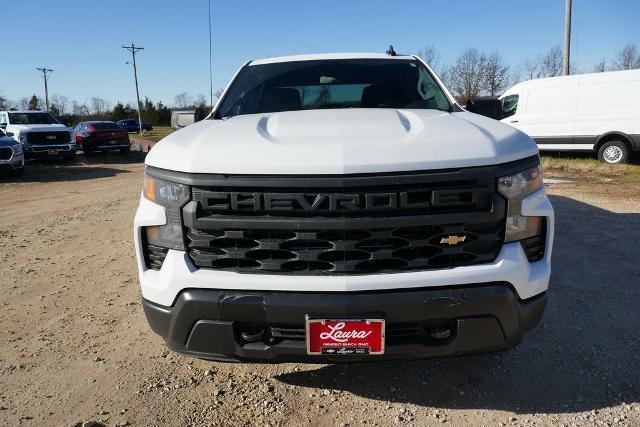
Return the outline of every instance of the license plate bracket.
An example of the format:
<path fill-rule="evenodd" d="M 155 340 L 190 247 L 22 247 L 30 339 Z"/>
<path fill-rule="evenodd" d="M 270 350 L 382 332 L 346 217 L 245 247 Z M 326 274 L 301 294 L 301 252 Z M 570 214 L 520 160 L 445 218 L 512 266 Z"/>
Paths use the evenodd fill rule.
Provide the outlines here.
<path fill-rule="evenodd" d="M 50 155 L 54 155 L 58 154 L 59 149 L 48 149 L 48 154 Z"/>
<path fill-rule="evenodd" d="M 385 320 L 379 318 L 375 319 L 361 318 L 357 319 L 351 318 L 312 318 L 306 317 L 306 346 L 308 355 L 380 355 L 385 353 Z"/>

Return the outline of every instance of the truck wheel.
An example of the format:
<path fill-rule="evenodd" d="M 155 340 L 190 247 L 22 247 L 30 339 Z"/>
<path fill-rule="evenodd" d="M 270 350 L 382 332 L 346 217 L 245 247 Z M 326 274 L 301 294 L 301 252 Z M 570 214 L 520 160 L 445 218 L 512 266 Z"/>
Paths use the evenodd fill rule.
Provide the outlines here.
<path fill-rule="evenodd" d="M 621 141 L 608 141 L 601 146 L 598 151 L 598 156 L 601 161 L 608 164 L 615 164 L 626 163 L 629 158 L 629 150 L 625 143 Z"/>

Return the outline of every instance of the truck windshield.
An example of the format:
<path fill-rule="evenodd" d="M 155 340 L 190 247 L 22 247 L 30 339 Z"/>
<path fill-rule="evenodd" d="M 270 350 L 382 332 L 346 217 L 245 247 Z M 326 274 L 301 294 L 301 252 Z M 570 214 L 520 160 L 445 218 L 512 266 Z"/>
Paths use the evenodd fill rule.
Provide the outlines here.
<path fill-rule="evenodd" d="M 46 112 L 10 113 L 9 114 L 9 122 L 13 125 L 19 125 L 42 124 L 59 124 L 59 122 L 50 114 Z"/>
<path fill-rule="evenodd" d="M 432 109 L 451 111 L 451 105 L 444 93 L 431 74 L 419 61 L 411 59 L 393 59 L 349 59 L 297 61 L 245 66 L 239 73 L 222 100 L 213 118 L 218 119 L 239 115 L 248 114 L 303 110 L 353 108 L 379 108 Z"/>

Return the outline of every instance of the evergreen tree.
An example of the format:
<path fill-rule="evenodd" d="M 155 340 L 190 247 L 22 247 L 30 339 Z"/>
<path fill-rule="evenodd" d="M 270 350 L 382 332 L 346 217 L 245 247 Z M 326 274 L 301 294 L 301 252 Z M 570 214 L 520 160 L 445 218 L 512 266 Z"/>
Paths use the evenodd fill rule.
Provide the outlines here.
<path fill-rule="evenodd" d="M 171 111 L 169 107 L 164 105 L 160 100 L 156 106 L 158 120 L 157 125 L 164 126 L 170 126 L 171 122 Z"/>
<path fill-rule="evenodd" d="M 34 94 L 30 99 L 28 105 L 28 109 L 31 110 L 40 110 L 38 99 L 36 95 Z"/>

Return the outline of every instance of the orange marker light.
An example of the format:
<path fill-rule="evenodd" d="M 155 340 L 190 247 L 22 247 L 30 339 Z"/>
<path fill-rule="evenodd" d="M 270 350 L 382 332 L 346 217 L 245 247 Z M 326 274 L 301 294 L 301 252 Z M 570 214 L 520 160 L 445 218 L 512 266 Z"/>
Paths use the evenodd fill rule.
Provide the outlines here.
<path fill-rule="evenodd" d="M 143 191 L 144 197 L 150 200 L 156 202 L 155 181 L 152 177 L 145 176 L 144 181 Z"/>

